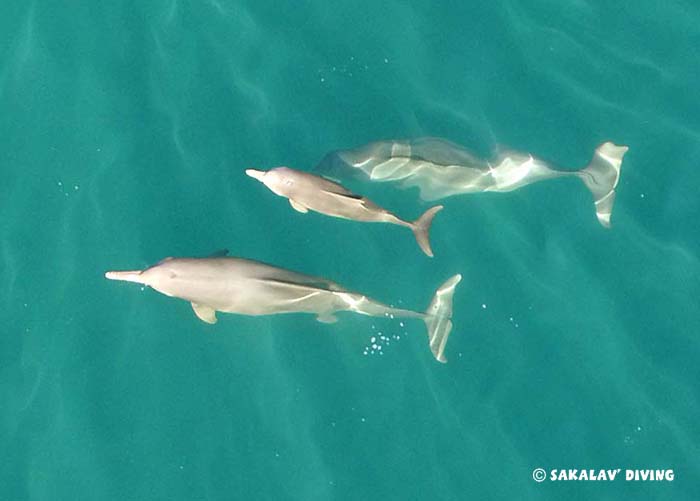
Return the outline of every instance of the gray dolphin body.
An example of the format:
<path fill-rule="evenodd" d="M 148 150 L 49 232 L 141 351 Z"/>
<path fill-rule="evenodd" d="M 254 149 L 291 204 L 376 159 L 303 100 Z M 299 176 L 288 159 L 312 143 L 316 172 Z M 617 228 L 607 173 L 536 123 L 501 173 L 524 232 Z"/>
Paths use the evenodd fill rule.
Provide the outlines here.
<path fill-rule="evenodd" d="M 313 313 L 320 322 L 331 323 L 336 321 L 334 314 L 340 311 L 348 311 L 371 316 L 389 316 L 423 319 L 427 328 L 431 351 L 438 361 L 445 362 L 444 349 L 452 327 L 452 299 L 455 287 L 461 279 L 461 275 L 455 275 L 438 288 L 430 305 L 424 313 L 390 307 L 373 300 L 362 294 L 347 290 L 331 281 L 290 271 L 252 260 L 229 257 L 213 257 L 209 258 L 166 258 L 159 263 L 144 270 L 130 271 L 108 271 L 105 278 L 145 284 L 168 296 L 175 297 L 191 302 L 194 312 L 202 321 L 213 324 L 217 321 L 216 311 L 248 315 L 264 315 L 284 313 Z"/>
<path fill-rule="evenodd" d="M 349 175 L 377 182 L 395 182 L 404 187 L 419 187 L 421 199 L 431 201 L 455 195 L 480 192 L 508 192 L 540 180 L 571 176 L 580 178 L 593 195 L 598 220 L 605 228 L 609 226 L 623 156 L 628 150 L 628 146 L 618 146 L 611 142 L 604 143 L 596 149 L 592 161 L 583 169 L 575 171 L 558 170 L 527 153 L 505 152 L 490 161 L 480 159 L 461 146 L 439 138 L 424 138 L 412 140 L 402 140 L 374 142 L 352 150 L 340 150 L 328 154 L 314 170 L 334 178 L 343 178 Z"/>
<path fill-rule="evenodd" d="M 317 175 L 292 169 L 287 167 L 278 167 L 267 171 L 247 169 L 245 173 L 265 184 L 273 193 L 289 199 L 290 205 L 299 212 L 305 213 L 311 210 L 330 216 L 364 222 L 383 222 L 407 227 L 412 230 L 420 247 L 426 255 L 433 257 L 429 239 L 429 230 L 435 214 L 444 207 L 436 206 L 429 209 L 418 219 L 414 222 L 405 221 L 362 196 L 353 193 L 336 183 Z"/>

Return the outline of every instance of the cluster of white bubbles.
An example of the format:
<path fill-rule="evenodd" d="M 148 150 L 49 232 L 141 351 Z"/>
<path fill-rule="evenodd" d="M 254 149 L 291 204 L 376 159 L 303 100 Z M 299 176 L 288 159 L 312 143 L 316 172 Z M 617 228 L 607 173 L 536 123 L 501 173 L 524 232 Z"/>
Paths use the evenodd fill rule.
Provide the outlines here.
<path fill-rule="evenodd" d="M 398 342 L 402 337 L 407 335 L 404 322 L 399 320 L 398 324 L 399 328 L 393 333 L 386 333 L 377 329 L 376 325 L 372 324 L 371 329 L 375 331 L 369 339 L 368 343 L 363 350 L 363 355 L 367 356 L 374 355 L 383 355 L 392 342 Z M 395 316 L 389 313 L 385 313 L 385 317 L 394 320 Z"/>
<path fill-rule="evenodd" d="M 69 186 L 64 185 L 63 181 L 58 180 L 57 182 L 57 186 L 59 190 L 64 196 L 68 197 L 71 192 Z M 80 189 L 79 185 L 75 184 L 72 188 L 72 192 L 76 192 Z"/>
<path fill-rule="evenodd" d="M 389 57 L 379 58 L 375 58 L 365 62 L 354 56 L 348 58 L 338 62 L 337 64 L 329 67 L 324 67 L 317 70 L 319 80 L 322 84 L 332 78 L 345 77 L 351 77 L 374 70 L 379 69 L 381 65 L 389 63 Z"/>

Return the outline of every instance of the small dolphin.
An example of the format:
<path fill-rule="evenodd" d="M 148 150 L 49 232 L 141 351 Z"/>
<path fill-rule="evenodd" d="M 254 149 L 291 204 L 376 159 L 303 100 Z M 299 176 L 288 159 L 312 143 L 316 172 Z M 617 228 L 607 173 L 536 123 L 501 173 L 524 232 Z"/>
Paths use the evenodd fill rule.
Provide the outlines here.
<path fill-rule="evenodd" d="M 265 184 L 273 193 L 289 199 L 290 205 L 299 212 L 306 213 L 309 209 L 330 216 L 364 222 L 384 222 L 407 227 L 413 231 L 418 244 L 426 255 L 433 257 L 429 239 L 429 231 L 434 215 L 444 207 L 436 206 L 429 209 L 414 222 L 407 222 L 362 196 L 354 194 L 338 184 L 320 176 L 284 167 L 278 167 L 267 171 L 247 169 L 246 174 Z"/>
<path fill-rule="evenodd" d="M 506 151 L 491 161 L 479 159 L 466 149 L 458 145 L 439 138 L 424 138 L 412 140 L 379 141 L 351 150 L 341 150 L 329 153 L 314 170 L 330 177 L 344 177 L 348 174 L 360 174 L 362 178 L 375 182 L 398 182 L 404 187 L 418 186 L 422 200 L 431 201 L 455 195 L 479 192 L 504 192 L 511 191 L 540 180 L 571 176 L 580 178 L 593 195 L 598 221 L 606 228 L 610 227 L 610 221 L 622 160 L 629 147 L 606 142 L 596 149 L 592 160 L 585 168 L 575 171 L 564 171 L 555 169 L 543 161 L 525 153 Z"/>
<path fill-rule="evenodd" d="M 452 327 L 452 299 L 455 287 L 461 281 L 461 275 L 454 275 L 438 288 L 430 305 L 424 313 L 390 307 L 358 293 L 347 290 L 332 281 L 302 274 L 247 259 L 220 256 L 204 258 L 167 258 L 155 265 L 141 271 L 108 271 L 105 278 L 145 284 L 168 296 L 180 298 L 190 302 L 197 317 L 203 321 L 212 324 L 217 322 L 216 311 L 248 315 L 263 315 L 298 312 L 315 314 L 318 320 L 325 323 L 332 323 L 336 321 L 334 314 L 340 311 L 348 311 L 371 316 L 392 316 L 423 319 L 427 328 L 430 347 L 435 359 L 445 363 L 444 349 Z"/>

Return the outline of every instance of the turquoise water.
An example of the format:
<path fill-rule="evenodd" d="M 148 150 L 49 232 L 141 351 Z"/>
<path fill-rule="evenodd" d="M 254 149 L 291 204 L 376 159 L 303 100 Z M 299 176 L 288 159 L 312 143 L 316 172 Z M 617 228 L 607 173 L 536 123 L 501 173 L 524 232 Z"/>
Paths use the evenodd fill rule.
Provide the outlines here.
<path fill-rule="evenodd" d="M 188 499 L 697 499 L 700 494 L 700 321 L 698 156 L 700 152 L 699 66 L 700 10 L 694 2 L 428 2 L 167 1 L 147 2 L 6 2 L 0 20 L 0 295 L 2 299 L 0 359 L 0 500 Z M 607 139 L 631 146 L 623 165 L 611 231 L 597 224 L 589 193 L 574 179 L 546 181 L 506 194 L 478 194 L 447 199 L 431 230 L 435 260 L 422 255 L 405 228 L 361 224 L 296 212 L 242 172 L 246 168 L 285 165 L 310 171 L 326 153 L 377 139 L 440 136 L 486 154 L 499 144 L 534 153 L 566 169 L 586 165 L 596 145 Z M 223 314 L 215 327 L 198 321 L 187 303 L 103 277 L 105 270 L 142 268 L 166 256 L 206 255 L 224 247 L 231 253 L 326 277 L 383 301 L 422 311 L 436 286 L 455 272 L 465 276 L 455 295 L 454 323 L 445 366 L 432 360 L 421 323 L 345 315 L 333 326 L 303 315 L 255 318 Z M 532 472 L 536 469 L 674 469 L 673 482 L 534 482 Z M 414 192 L 373 186 L 372 198 L 409 219 L 426 209 Z M 379 330 L 392 339 L 381 355 L 363 353 Z"/>

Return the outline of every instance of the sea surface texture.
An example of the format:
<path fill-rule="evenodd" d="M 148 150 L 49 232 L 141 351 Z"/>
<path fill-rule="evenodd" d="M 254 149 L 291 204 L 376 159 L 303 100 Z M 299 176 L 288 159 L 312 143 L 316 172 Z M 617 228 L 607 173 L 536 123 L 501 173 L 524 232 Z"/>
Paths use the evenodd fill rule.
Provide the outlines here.
<path fill-rule="evenodd" d="M 0 30 L 0 500 L 225 500 L 700 499 L 700 5 L 692 0 L 649 1 L 359 1 L 183 0 L 69 2 L 3 1 Z M 507 193 L 478 193 L 447 198 L 431 229 L 433 260 L 422 254 L 408 229 L 299 213 L 243 171 L 284 165 L 311 172 L 328 153 L 380 140 L 441 137 L 487 157 L 503 147 L 531 153 L 567 171 L 585 167 L 600 142 L 630 146 L 623 163 L 610 230 L 597 223 L 591 194 L 576 177 L 547 180 Z M 457 272 L 464 277 L 454 296 L 454 328 L 446 348 L 447 365 L 433 360 L 421 320 L 340 315 L 338 324 L 324 324 L 305 314 L 254 317 L 220 314 L 216 326 L 198 321 L 189 304 L 135 284 L 105 280 L 106 270 L 142 269 L 168 256 L 207 256 L 221 249 L 334 281 L 394 306 L 424 311 L 438 285 Z M 349 186 L 410 221 L 429 208 L 415 190 L 362 182 Z M 614 481 L 551 481 L 552 469 L 622 469 Z M 624 481 L 625 470 L 673 470 L 673 481 Z M 546 470 L 544 483 L 532 479 L 535 468 Z"/>

